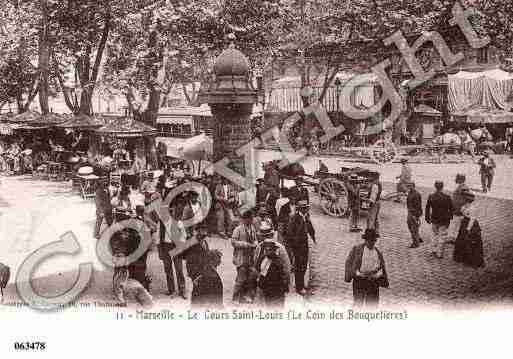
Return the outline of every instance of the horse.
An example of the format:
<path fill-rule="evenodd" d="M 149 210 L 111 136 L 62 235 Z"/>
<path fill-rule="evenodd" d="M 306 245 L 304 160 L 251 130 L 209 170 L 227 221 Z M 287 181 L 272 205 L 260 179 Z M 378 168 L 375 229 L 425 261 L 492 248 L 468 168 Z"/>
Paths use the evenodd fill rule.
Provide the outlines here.
<path fill-rule="evenodd" d="M 477 141 L 475 142 L 484 141 L 493 141 L 493 138 L 489 131 L 485 128 L 479 128 L 477 129 L 471 130 L 470 134 L 473 140 Z"/>

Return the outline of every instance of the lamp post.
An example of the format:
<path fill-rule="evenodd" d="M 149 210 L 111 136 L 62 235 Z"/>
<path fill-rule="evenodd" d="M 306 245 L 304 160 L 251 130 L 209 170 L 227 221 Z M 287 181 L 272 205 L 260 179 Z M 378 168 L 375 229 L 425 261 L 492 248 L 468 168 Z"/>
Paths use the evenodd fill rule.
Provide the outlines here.
<path fill-rule="evenodd" d="M 342 84 L 340 78 L 338 77 L 336 77 L 334 83 L 336 87 L 336 110 L 337 126 L 340 125 L 341 120 L 340 107 L 340 102 L 341 84 Z"/>

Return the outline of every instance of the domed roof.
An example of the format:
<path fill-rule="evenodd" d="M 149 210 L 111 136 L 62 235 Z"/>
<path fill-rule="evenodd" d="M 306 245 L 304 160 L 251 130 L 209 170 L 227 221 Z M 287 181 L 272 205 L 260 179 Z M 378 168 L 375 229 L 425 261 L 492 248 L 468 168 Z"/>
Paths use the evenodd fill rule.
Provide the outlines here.
<path fill-rule="evenodd" d="M 248 60 L 244 54 L 232 46 L 221 53 L 217 59 L 214 65 L 214 71 L 217 76 L 244 76 L 248 74 L 249 70 L 249 64 Z"/>

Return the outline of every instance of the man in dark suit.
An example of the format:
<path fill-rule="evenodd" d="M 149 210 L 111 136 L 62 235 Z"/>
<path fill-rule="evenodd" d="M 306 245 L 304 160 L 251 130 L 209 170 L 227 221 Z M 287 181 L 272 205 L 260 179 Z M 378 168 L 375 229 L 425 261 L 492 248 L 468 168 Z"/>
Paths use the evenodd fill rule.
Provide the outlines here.
<path fill-rule="evenodd" d="M 379 250 L 374 246 L 379 236 L 374 229 L 366 229 L 362 237 L 365 241 L 364 243 L 353 247 L 345 263 L 345 282 L 353 282 L 353 297 L 355 306 L 377 306 L 379 302 L 379 287 L 389 288 L 389 284 L 383 256 Z"/>
<path fill-rule="evenodd" d="M 451 197 L 443 192 L 443 187 L 444 185 L 442 181 L 436 181 L 435 186 L 436 192 L 429 196 L 426 204 L 425 213 L 425 218 L 426 222 L 432 225 L 433 236 L 432 249 L 432 253 L 438 258 L 443 258 L 444 247 L 447 242 L 448 228 L 453 217 L 453 211 L 454 213 Z"/>
<path fill-rule="evenodd" d="M 304 278 L 308 264 L 308 257 L 309 251 L 308 238 L 310 237 L 316 245 L 315 232 L 309 216 L 309 206 L 306 200 L 302 200 L 297 203 L 297 208 L 298 212 L 293 216 L 288 227 L 288 236 L 295 263 L 295 280 L 296 292 L 301 295 L 305 295 L 306 293 Z"/>
<path fill-rule="evenodd" d="M 412 243 L 409 248 L 418 248 L 422 240 L 419 234 L 420 222 L 420 218 L 422 214 L 422 201 L 420 193 L 415 189 L 415 183 L 411 182 L 407 185 L 409 188 L 407 199 L 406 199 L 408 212 L 407 217 L 407 225 L 412 237 Z"/>
<path fill-rule="evenodd" d="M 107 183 L 105 179 L 101 179 L 99 183 L 95 194 L 96 216 L 96 220 L 94 232 L 94 238 L 99 239 L 100 237 L 100 231 L 104 218 L 109 226 L 113 224 L 113 209 L 111 204 L 111 200 L 109 191 L 107 187 Z"/>
<path fill-rule="evenodd" d="M 496 164 L 494 160 L 490 157 L 488 152 L 484 152 L 483 157 L 479 161 L 481 180 L 483 192 L 486 193 L 491 190 L 492 182 L 493 184 L 493 179 L 495 172 Z"/>
<path fill-rule="evenodd" d="M 310 201 L 308 189 L 304 186 L 304 184 L 297 180 L 295 180 L 295 186 L 291 188 L 291 190 L 292 196 L 295 201 L 306 201 L 309 205 Z"/>

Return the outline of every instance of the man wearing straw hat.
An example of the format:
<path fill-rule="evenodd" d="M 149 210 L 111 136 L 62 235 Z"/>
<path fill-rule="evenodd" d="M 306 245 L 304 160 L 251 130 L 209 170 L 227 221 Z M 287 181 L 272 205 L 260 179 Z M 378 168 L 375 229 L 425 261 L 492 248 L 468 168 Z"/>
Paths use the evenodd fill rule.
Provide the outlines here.
<path fill-rule="evenodd" d="M 234 249 L 233 254 L 233 263 L 236 267 L 237 275 L 234 286 L 233 303 L 253 303 L 256 292 L 256 285 L 257 275 L 254 262 L 255 252 L 258 243 L 256 230 L 253 224 L 253 214 L 249 210 L 241 214 L 241 224 L 238 225 L 233 232 L 231 242 Z"/>
<path fill-rule="evenodd" d="M 271 241 L 275 243 L 276 253 L 280 259 L 284 268 L 287 272 L 287 283 L 291 282 L 290 281 L 290 276 L 291 262 L 287 251 L 284 245 L 277 240 L 277 233 L 273 230 L 272 224 L 264 223 L 260 230 L 260 236 L 262 241 L 257 247 L 255 253 L 255 264 L 262 260 L 262 258 L 265 254 L 263 250 L 263 243 Z"/>
<path fill-rule="evenodd" d="M 284 248 L 281 248 L 278 243 L 273 238 L 274 234 L 272 228 L 269 227 L 265 229 L 266 233 L 266 237 L 259 247 L 261 247 L 260 254 L 256 261 L 256 266 L 258 273 L 258 287 L 261 289 L 266 306 L 279 308 L 284 306 L 286 293 L 289 291 L 290 271 L 290 264 L 288 267 L 278 252 L 281 249 L 281 253 L 286 255 Z"/>
<path fill-rule="evenodd" d="M 379 287 L 388 288 L 389 284 L 383 256 L 379 250 L 374 246 L 379 236 L 374 229 L 366 229 L 362 237 L 364 243 L 353 247 L 345 263 L 345 282 L 353 282 L 353 297 L 355 306 L 377 306 L 379 302 Z"/>

